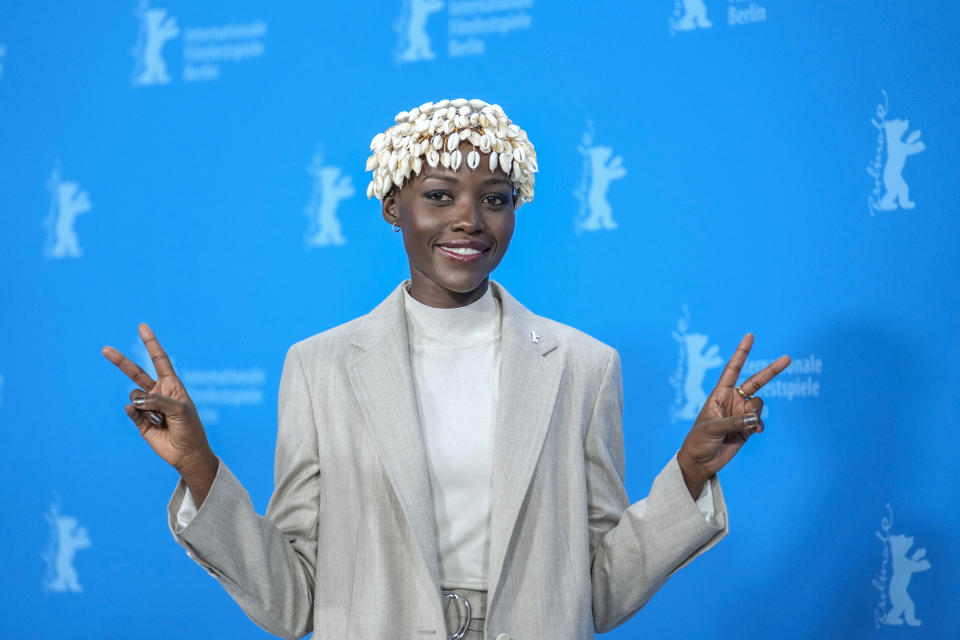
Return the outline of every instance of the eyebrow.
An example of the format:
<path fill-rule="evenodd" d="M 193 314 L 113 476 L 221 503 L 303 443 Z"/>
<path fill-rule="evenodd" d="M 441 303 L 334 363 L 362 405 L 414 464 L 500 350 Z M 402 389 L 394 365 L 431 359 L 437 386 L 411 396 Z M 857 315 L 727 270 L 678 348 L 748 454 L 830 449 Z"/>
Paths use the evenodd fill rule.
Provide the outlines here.
<path fill-rule="evenodd" d="M 431 180 L 429 179 L 439 180 L 454 184 L 459 184 L 460 180 L 454 176 L 439 174 L 437 175 L 430 175 L 425 177 L 424 180 Z M 504 178 L 495 176 L 486 179 L 480 184 L 484 186 L 492 184 L 505 184 L 512 187 L 514 183 Z"/>

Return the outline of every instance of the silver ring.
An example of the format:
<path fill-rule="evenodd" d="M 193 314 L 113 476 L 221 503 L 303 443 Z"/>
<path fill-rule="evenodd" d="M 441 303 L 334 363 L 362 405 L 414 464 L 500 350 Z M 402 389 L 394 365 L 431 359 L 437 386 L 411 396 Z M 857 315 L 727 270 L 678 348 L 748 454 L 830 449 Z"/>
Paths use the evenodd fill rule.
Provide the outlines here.
<path fill-rule="evenodd" d="M 442 591 L 441 593 L 445 599 L 451 599 L 458 603 L 462 603 L 465 614 L 465 619 L 461 619 L 461 623 L 456 632 L 451 635 L 447 636 L 447 640 L 460 640 L 464 637 L 471 619 L 471 607 L 469 601 L 461 595 L 451 591 Z"/>
<path fill-rule="evenodd" d="M 149 421 L 158 426 L 162 424 L 165 418 L 159 413 L 155 411 L 147 411 L 146 414 Z"/>
<path fill-rule="evenodd" d="M 745 402 L 751 400 L 754 396 L 750 395 L 746 395 L 744 391 L 742 389 L 741 385 L 738 385 L 734 388 L 737 392 Z"/>

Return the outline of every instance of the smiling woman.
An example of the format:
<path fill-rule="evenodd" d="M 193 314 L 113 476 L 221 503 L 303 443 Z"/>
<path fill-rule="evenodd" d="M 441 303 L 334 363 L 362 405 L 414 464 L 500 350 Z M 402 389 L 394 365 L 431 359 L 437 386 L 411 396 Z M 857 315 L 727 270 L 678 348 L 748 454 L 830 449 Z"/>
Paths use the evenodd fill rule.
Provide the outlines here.
<path fill-rule="evenodd" d="M 102 352 L 137 384 L 125 409 L 151 447 L 182 475 L 168 507 L 170 529 L 192 558 L 216 577 L 254 622 L 282 637 L 382 639 L 387 638 L 548 638 L 585 639 L 615 627 L 634 615 L 672 574 L 727 533 L 727 512 L 716 474 L 763 425 L 759 418 L 764 402 L 752 395 L 790 364 L 783 356 L 736 385 L 754 339 L 746 334 L 681 447 L 657 475 L 646 498 L 630 505 L 624 487 L 621 372 L 618 352 L 581 332 L 530 312 L 490 277 L 510 246 L 517 206 L 532 200 L 536 155 L 526 136 L 495 104 L 460 99 L 430 102 L 396 116 L 396 125 L 374 137 L 366 169 L 375 172 L 367 193 L 380 199 L 383 218 L 402 234 L 411 274 L 371 313 L 291 346 L 280 383 L 275 489 L 265 516 L 258 515 L 242 485 L 208 444 L 192 401 L 151 329 L 141 324 L 140 333 L 158 371 L 156 382 L 111 346 Z"/>

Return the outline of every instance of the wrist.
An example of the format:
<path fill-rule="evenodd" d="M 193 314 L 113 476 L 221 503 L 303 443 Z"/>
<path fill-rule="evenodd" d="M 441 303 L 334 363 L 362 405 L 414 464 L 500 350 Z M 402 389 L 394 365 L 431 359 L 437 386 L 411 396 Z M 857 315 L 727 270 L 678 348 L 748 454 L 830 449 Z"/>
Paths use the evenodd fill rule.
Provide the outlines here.
<path fill-rule="evenodd" d="M 219 465 L 219 458 L 209 449 L 186 457 L 175 467 L 188 486 L 198 479 L 202 481 L 207 480 L 211 481 L 216 475 Z"/>
<path fill-rule="evenodd" d="M 708 482 L 712 475 L 688 455 L 685 450 L 681 449 L 677 455 L 677 461 L 685 483 L 691 495 L 694 499 L 698 498 L 704 485 Z"/>

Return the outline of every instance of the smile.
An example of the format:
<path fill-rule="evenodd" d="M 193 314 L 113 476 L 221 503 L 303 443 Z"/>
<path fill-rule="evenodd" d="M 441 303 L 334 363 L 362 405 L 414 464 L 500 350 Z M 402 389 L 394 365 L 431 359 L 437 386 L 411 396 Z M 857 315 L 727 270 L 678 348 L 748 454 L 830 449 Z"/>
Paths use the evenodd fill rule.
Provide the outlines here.
<path fill-rule="evenodd" d="M 440 254 L 447 258 L 457 262 L 474 262 L 481 259 L 490 249 L 480 249 L 471 247 L 455 246 L 448 246 L 438 245 L 437 250 Z"/>

